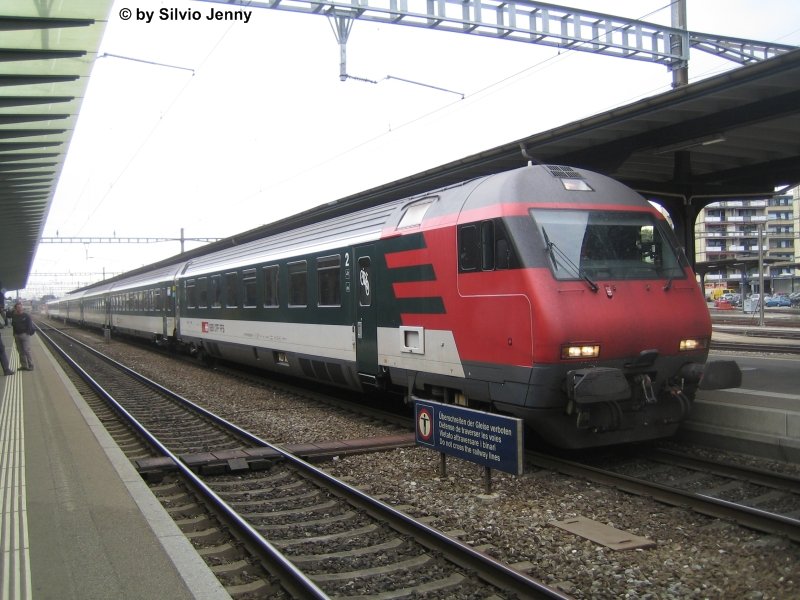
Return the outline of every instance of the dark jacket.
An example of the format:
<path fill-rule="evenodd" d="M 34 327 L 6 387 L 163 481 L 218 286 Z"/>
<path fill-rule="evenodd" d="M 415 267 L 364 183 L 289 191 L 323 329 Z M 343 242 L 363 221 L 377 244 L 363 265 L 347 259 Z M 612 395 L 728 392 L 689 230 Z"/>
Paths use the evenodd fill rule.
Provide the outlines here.
<path fill-rule="evenodd" d="M 14 312 L 11 317 L 13 330 L 14 335 L 24 334 L 22 333 L 32 334 L 34 330 L 33 322 L 29 314 L 25 313 L 18 314 Z"/>

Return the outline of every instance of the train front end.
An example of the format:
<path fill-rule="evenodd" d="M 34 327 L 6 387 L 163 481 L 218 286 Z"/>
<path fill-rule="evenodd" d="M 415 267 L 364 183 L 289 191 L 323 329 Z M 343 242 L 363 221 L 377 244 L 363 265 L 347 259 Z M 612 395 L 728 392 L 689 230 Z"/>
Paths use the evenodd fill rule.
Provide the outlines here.
<path fill-rule="evenodd" d="M 692 270 L 664 216 L 640 196 L 619 183 L 594 173 L 552 172 L 534 201 L 526 203 L 525 225 L 515 227 L 515 241 L 524 261 L 532 318 L 532 370 L 522 414 L 537 436 L 560 447 L 582 448 L 670 437 L 688 415 L 697 390 L 740 386 L 741 373 L 734 361 L 707 362 L 711 333 L 710 316 Z"/>

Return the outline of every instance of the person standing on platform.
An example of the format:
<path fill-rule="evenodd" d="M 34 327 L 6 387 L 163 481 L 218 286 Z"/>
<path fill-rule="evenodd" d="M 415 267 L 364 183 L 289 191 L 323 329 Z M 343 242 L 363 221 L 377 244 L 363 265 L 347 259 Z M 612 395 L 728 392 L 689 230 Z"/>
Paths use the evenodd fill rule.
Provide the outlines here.
<path fill-rule="evenodd" d="M 4 375 L 7 376 L 15 374 L 15 372 L 10 368 L 8 359 L 3 341 L 0 335 L 0 364 L 2 367 Z"/>
<path fill-rule="evenodd" d="M 20 370 L 34 371 L 32 356 L 30 348 L 30 337 L 34 334 L 35 330 L 33 322 L 30 316 L 24 310 L 20 301 L 16 301 L 11 319 L 14 336 L 21 363 Z"/>

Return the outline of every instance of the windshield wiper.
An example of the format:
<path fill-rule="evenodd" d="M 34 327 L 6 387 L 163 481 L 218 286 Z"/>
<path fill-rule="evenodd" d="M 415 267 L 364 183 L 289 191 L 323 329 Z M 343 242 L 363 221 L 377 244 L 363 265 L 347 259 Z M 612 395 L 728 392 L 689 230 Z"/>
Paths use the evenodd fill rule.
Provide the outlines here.
<path fill-rule="evenodd" d="M 547 249 L 547 253 L 549 254 L 554 270 L 558 271 L 558 262 L 555 255 L 554 251 L 556 247 L 554 242 L 551 241 L 544 227 L 542 227 L 542 232 L 546 243 Z"/>
<path fill-rule="evenodd" d="M 547 247 L 547 251 L 553 264 L 554 270 L 558 271 L 558 261 L 557 254 L 563 263 L 569 267 L 573 274 L 587 283 L 593 292 L 598 292 L 599 286 L 590 278 L 586 274 L 583 269 L 579 267 L 570 259 L 568 255 L 559 248 L 555 243 L 551 241 L 543 226 L 542 231 Z"/>

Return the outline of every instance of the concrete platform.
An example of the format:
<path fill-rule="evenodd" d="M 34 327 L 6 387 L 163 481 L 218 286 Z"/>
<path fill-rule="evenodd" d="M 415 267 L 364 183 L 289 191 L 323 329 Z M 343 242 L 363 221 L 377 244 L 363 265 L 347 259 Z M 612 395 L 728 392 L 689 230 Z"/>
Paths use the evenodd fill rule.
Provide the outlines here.
<path fill-rule="evenodd" d="M 800 463 L 800 395 L 773 393 L 743 389 L 726 390 L 726 400 L 705 398 L 701 395 L 695 400 L 690 417 L 680 428 L 677 438 L 696 443 L 787 462 Z"/>
<path fill-rule="evenodd" d="M 796 393 L 783 393 L 749 389 L 745 377 L 742 388 L 713 392 L 699 392 L 689 419 L 682 425 L 677 437 L 692 442 L 788 462 L 800 463 L 800 384 Z M 784 328 L 777 330 L 766 327 L 750 327 L 714 325 L 713 338 L 756 345 L 760 342 L 773 345 L 798 345 L 798 340 L 780 339 L 774 336 L 790 331 L 800 333 L 800 329 Z M 788 368 L 800 368 L 800 358 Z"/>
<path fill-rule="evenodd" d="M 35 371 L 21 371 L 10 328 L 0 330 L 15 375 L 0 378 L 0 504 L 2 511 L 0 534 L 3 555 L 0 576 L 0 598 L 76 600 L 122 598 L 151 599 L 201 598 L 211 600 L 230 598 L 88 407 L 37 336 L 32 341 Z"/>

